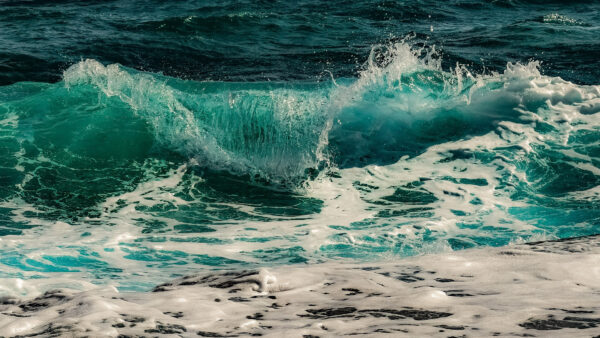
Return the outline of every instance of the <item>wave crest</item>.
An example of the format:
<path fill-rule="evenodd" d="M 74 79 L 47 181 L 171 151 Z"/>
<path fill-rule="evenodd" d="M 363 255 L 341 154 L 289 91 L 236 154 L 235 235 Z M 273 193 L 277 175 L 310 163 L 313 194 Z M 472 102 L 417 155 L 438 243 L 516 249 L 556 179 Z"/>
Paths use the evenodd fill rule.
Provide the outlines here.
<path fill-rule="evenodd" d="M 81 61 L 64 72 L 65 86 L 91 85 L 110 97 L 116 97 L 128 105 L 152 127 L 158 143 L 198 160 L 201 164 L 217 169 L 278 182 L 303 180 L 311 170 L 327 165 L 344 167 L 394 163 L 405 155 L 416 156 L 432 145 L 484 134 L 496 128 L 500 122 L 515 122 L 539 119 L 538 112 L 559 105 L 567 105 L 585 114 L 594 114 L 600 109 L 598 86 L 579 86 L 561 79 L 541 75 L 539 62 L 508 64 L 503 73 L 473 74 L 465 67 L 458 64 L 451 72 L 442 70 L 440 57 L 434 48 L 414 48 L 405 41 L 391 45 L 374 47 L 358 79 L 340 79 L 327 83 L 298 84 L 264 83 L 222 83 L 182 81 L 153 74 L 139 72 L 116 65 L 105 66 L 94 60 Z"/>

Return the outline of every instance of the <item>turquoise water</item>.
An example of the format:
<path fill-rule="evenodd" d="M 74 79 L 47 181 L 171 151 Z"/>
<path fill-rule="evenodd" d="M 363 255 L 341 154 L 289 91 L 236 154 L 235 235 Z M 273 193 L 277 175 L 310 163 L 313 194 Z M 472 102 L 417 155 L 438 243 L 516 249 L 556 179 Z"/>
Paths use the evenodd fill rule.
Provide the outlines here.
<path fill-rule="evenodd" d="M 531 240 L 600 234 L 600 87 L 598 83 L 598 5 L 589 4 L 457 1 L 444 5 L 426 2 L 364 2 L 328 5 L 308 1 L 294 5 L 286 4 L 229 2 L 210 6 L 201 2 L 138 4 L 118 2 L 5 3 L 0 9 L 1 24 L 0 99 L 0 273 L 1 279 L 42 279 L 62 285 L 113 284 L 124 290 L 145 289 L 169 278 L 202 270 L 340 261 L 386 261 L 414 255 Z"/>

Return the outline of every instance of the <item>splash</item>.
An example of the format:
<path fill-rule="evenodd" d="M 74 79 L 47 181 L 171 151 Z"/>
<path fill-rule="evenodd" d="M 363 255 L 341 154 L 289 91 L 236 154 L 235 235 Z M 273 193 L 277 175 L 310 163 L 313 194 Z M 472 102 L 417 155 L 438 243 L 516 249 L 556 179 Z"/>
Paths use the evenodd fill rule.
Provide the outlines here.
<path fill-rule="evenodd" d="M 521 241 L 598 233 L 600 176 L 598 158 L 600 86 L 584 86 L 541 74 L 539 62 L 508 64 L 502 73 L 474 74 L 461 65 L 445 71 L 435 48 L 416 48 L 405 42 L 375 47 L 357 78 L 311 83 L 231 83 L 186 81 L 88 60 L 72 65 L 57 84 L 22 83 L 0 88 L 0 128 L 3 153 L 1 206 L 5 211 L 1 248 L 2 278 L 33 279 L 67 272 L 73 278 L 101 283 L 118 278 L 122 290 L 142 289 L 167 277 L 207 268 L 242 267 L 348 260 L 381 260 L 479 246 L 498 246 Z"/>

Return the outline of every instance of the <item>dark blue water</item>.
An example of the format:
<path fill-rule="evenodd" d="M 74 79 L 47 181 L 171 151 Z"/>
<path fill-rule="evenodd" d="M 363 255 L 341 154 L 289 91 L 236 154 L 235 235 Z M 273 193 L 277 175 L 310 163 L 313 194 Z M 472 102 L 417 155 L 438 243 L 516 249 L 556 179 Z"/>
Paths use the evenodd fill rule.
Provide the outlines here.
<path fill-rule="evenodd" d="M 227 1 L 216 4 L 199 1 L 4 1 L 0 7 L 0 278 L 38 279 L 116 284 L 124 289 L 143 289 L 168 278 L 200 270 L 283 264 L 309 264 L 332 260 L 393 260 L 412 255 L 549 238 L 559 238 L 600 233 L 600 5 L 594 2 L 526 1 L 298 1 Z"/>
<path fill-rule="evenodd" d="M 140 70 L 155 72 L 184 79 L 226 81 L 304 80 L 313 81 L 331 72 L 336 76 L 355 76 L 374 44 L 391 42 L 408 34 L 416 34 L 415 43 L 425 43 L 437 46 L 442 54 L 445 66 L 453 66 L 458 62 L 480 69 L 502 70 L 508 62 L 538 60 L 542 62 L 545 74 L 584 84 L 597 84 L 599 72 L 597 65 L 600 54 L 598 27 L 600 7 L 595 1 L 464 1 L 433 1 L 221 1 L 217 3 L 202 1 L 25 1 L 4 1 L 0 9 L 1 55 L 0 84 L 8 84 L 20 81 L 54 82 L 61 79 L 62 71 L 82 59 L 93 58 L 106 64 L 117 63 Z"/>

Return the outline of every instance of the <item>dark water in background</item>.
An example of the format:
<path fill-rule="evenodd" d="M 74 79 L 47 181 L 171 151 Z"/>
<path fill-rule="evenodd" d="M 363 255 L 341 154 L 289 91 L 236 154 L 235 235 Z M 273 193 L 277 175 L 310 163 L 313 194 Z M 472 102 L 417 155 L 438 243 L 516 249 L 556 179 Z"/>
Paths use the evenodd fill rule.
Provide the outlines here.
<path fill-rule="evenodd" d="M 82 282 L 114 283 L 123 289 L 144 289 L 171 277 L 206 269 L 324 262 L 330 260 L 390 260 L 412 255 L 482 246 L 503 246 L 513 241 L 600 234 L 600 25 L 600 4 L 587 1 L 397 1 L 202 2 L 134 1 L 0 1 L 0 250 L 0 278 L 45 279 L 66 285 Z"/>
<path fill-rule="evenodd" d="M 117 63 L 140 70 L 154 72 L 185 79 L 227 81 L 304 80 L 313 81 L 324 76 L 326 70 L 337 76 L 355 76 L 374 44 L 392 41 L 411 33 L 417 34 L 414 41 L 437 46 L 444 55 L 443 61 L 446 66 L 454 66 L 457 62 L 481 69 L 502 70 L 508 62 L 538 60 L 542 62 L 544 73 L 582 84 L 597 84 L 600 49 L 598 26 L 600 21 L 599 4 L 593 1 L 464 1 L 369 1 L 177 1 L 3 1 L 0 7 L 0 84 L 28 81 L 54 82 L 60 80 L 63 70 L 82 59 L 91 58 L 107 63 Z"/>

